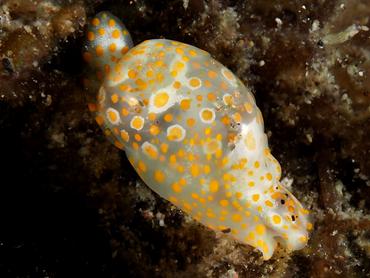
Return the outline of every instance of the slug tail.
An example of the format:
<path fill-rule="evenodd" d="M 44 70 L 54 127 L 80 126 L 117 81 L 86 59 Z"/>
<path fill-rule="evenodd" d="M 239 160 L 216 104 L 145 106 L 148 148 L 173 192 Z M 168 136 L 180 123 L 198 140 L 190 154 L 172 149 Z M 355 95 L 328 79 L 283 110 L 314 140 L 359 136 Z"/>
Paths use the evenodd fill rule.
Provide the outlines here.
<path fill-rule="evenodd" d="M 84 46 L 83 57 L 85 61 L 89 64 L 92 70 L 96 72 L 96 77 L 101 82 L 108 73 L 113 69 L 115 64 L 119 61 L 128 50 L 134 46 L 130 35 L 124 24 L 116 17 L 108 12 L 100 12 L 88 23 L 86 37 L 86 41 Z"/>

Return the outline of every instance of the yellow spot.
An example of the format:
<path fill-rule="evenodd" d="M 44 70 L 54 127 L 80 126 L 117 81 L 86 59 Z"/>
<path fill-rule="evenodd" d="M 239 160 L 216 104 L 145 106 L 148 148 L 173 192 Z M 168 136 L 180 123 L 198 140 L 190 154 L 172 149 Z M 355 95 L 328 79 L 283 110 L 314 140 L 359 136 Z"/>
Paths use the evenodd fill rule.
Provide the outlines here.
<path fill-rule="evenodd" d="M 122 143 L 118 141 L 114 141 L 114 145 L 118 148 L 123 150 L 124 147 Z"/>
<path fill-rule="evenodd" d="M 223 174 L 223 179 L 226 181 L 230 181 L 232 176 L 230 175 L 232 174 L 226 173 Z"/>
<path fill-rule="evenodd" d="M 242 121 L 242 115 L 241 117 L 240 113 L 237 112 L 232 115 L 234 116 L 232 116 L 235 121 L 239 123 Z"/>
<path fill-rule="evenodd" d="M 129 115 L 129 111 L 125 108 L 122 108 L 121 113 L 123 116 L 128 116 Z"/>
<path fill-rule="evenodd" d="M 97 26 L 100 24 L 100 20 L 98 18 L 94 18 L 92 21 L 92 25 Z"/>
<path fill-rule="evenodd" d="M 92 57 L 91 53 L 87 52 L 84 52 L 83 55 L 84 62 L 85 61 L 89 63 L 90 61 L 91 63 Z"/>
<path fill-rule="evenodd" d="M 168 115 L 167 113 L 164 117 L 164 120 L 167 122 L 171 122 L 173 119 L 173 115 L 168 113 Z"/>
<path fill-rule="evenodd" d="M 181 187 L 178 183 L 174 183 L 173 185 L 172 183 L 172 189 L 177 193 L 181 192 L 182 191 Z"/>
<path fill-rule="evenodd" d="M 188 110 L 190 108 L 191 104 L 191 100 L 189 99 L 183 99 L 182 101 L 181 99 L 180 105 L 181 109 L 186 110 Z"/>
<path fill-rule="evenodd" d="M 175 78 L 177 75 L 178 74 L 176 70 L 174 70 L 170 72 L 171 76 Z"/>
<path fill-rule="evenodd" d="M 248 102 L 244 104 L 244 106 L 245 110 L 249 113 L 252 113 L 253 109 L 252 105 Z"/>
<path fill-rule="evenodd" d="M 154 105 L 158 108 L 160 108 L 164 106 L 168 103 L 169 97 L 169 95 L 165 92 L 161 92 L 157 94 L 156 94 L 154 98 Z"/>
<path fill-rule="evenodd" d="M 256 202 L 259 200 L 260 196 L 259 194 L 253 194 L 252 196 L 252 200 Z"/>
<path fill-rule="evenodd" d="M 227 116 L 225 116 L 221 118 L 221 122 L 225 125 L 226 125 L 226 126 L 230 124 L 230 118 Z"/>
<path fill-rule="evenodd" d="M 126 142 L 130 141 L 129 140 L 129 135 L 127 131 L 123 130 L 121 130 L 120 134 L 122 139 Z"/>
<path fill-rule="evenodd" d="M 139 149 L 139 145 L 135 142 L 134 143 L 133 141 L 132 146 L 135 150 L 138 150 Z"/>
<path fill-rule="evenodd" d="M 207 88 L 208 88 L 212 87 L 212 83 L 208 80 L 204 80 L 206 81 L 204 83 Z"/>
<path fill-rule="evenodd" d="M 163 142 L 160 146 L 160 148 L 163 153 L 167 153 L 168 149 L 168 145 L 164 143 Z"/>
<path fill-rule="evenodd" d="M 96 50 L 95 48 L 96 52 L 96 55 L 100 57 L 101 56 L 103 56 L 104 52 L 104 50 L 102 46 L 101 45 L 97 45 Z"/>
<path fill-rule="evenodd" d="M 246 147 L 247 145 L 248 150 L 252 151 L 255 150 L 256 146 L 256 142 L 252 132 L 253 131 L 249 131 L 247 134 L 245 141 Z"/>
<path fill-rule="evenodd" d="M 116 45 L 117 44 L 113 43 L 109 45 L 109 49 L 111 52 L 115 52 L 116 50 Z"/>
<path fill-rule="evenodd" d="M 186 185 L 186 179 L 185 178 L 181 178 L 179 181 L 179 184 L 183 186 Z"/>
<path fill-rule="evenodd" d="M 118 95 L 117 94 L 113 94 L 111 97 L 111 99 L 113 103 L 117 103 L 119 99 Z"/>
<path fill-rule="evenodd" d="M 175 49 L 176 53 L 177 53 L 181 55 L 185 52 L 184 51 L 182 48 L 178 47 Z"/>
<path fill-rule="evenodd" d="M 272 179 L 272 174 L 271 173 L 267 173 L 266 176 L 266 177 L 270 182 Z"/>
<path fill-rule="evenodd" d="M 108 115 L 108 119 L 113 123 L 117 122 L 118 118 L 117 112 L 116 112 L 112 109 L 108 109 L 107 113 Z"/>
<path fill-rule="evenodd" d="M 200 173 L 199 168 L 197 164 L 192 164 L 190 167 L 190 172 L 193 177 L 197 177 Z"/>
<path fill-rule="evenodd" d="M 213 121 L 213 120 L 215 116 L 215 114 L 213 110 L 206 108 L 201 110 L 201 118 L 203 121 L 208 123 Z"/>
<path fill-rule="evenodd" d="M 119 84 L 119 89 L 122 91 L 128 91 L 128 90 L 130 87 L 126 84 L 121 84 L 120 86 Z"/>
<path fill-rule="evenodd" d="M 156 78 L 159 83 L 161 83 L 164 79 L 163 73 L 159 72 L 159 74 L 158 72 Z"/>
<path fill-rule="evenodd" d="M 152 125 L 149 130 L 151 134 L 155 136 L 159 134 L 160 130 L 158 126 L 154 125 Z"/>
<path fill-rule="evenodd" d="M 111 18 L 108 22 L 109 27 L 114 27 L 115 25 L 115 21 L 112 19 Z"/>
<path fill-rule="evenodd" d="M 226 93 L 223 97 L 223 101 L 225 105 L 229 105 L 229 106 L 233 104 L 233 97 L 231 95 L 227 94 Z"/>
<path fill-rule="evenodd" d="M 105 72 L 108 73 L 110 72 L 110 65 L 106 64 L 105 63 L 104 68 Z"/>
<path fill-rule="evenodd" d="M 303 243 L 306 243 L 308 240 L 309 239 L 305 236 L 301 236 L 300 238 L 299 236 L 299 240 Z"/>
<path fill-rule="evenodd" d="M 196 121 L 194 118 L 190 118 L 188 119 L 187 120 L 187 125 L 191 126 L 190 127 L 194 126 L 194 125 Z"/>
<path fill-rule="evenodd" d="M 313 229 L 313 227 L 312 223 L 307 223 L 307 230 L 309 230 L 309 231 Z"/>
<path fill-rule="evenodd" d="M 196 62 L 193 62 L 192 65 L 195 69 L 199 69 L 200 68 L 200 64 Z"/>
<path fill-rule="evenodd" d="M 153 77 L 154 74 L 152 70 L 148 70 L 146 74 L 147 77 L 149 78 Z"/>
<path fill-rule="evenodd" d="M 301 209 L 301 212 L 306 215 L 309 214 L 309 210 L 305 209 Z"/>
<path fill-rule="evenodd" d="M 232 215 L 232 221 L 236 222 L 240 222 L 242 220 L 242 216 L 239 214 L 236 214 Z"/>
<path fill-rule="evenodd" d="M 216 180 L 212 180 L 209 185 L 209 187 L 210 191 L 214 193 L 218 191 L 219 185 L 218 181 Z"/>
<path fill-rule="evenodd" d="M 215 94 L 213 93 L 208 93 L 207 96 L 208 100 L 212 102 L 216 101 L 217 98 Z"/>
<path fill-rule="evenodd" d="M 89 111 L 94 112 L 98 109 L 97 108 L 96 104 L 92 103 L 88 103 L 88 105 Z"/>
<path fill-rule="evenodd" d="M 266 229 L 266 227 L 264 225 L 260 224 L 256 226 L 256 233 L 259 235 L 263 235 L 265 233 Z"/>
<path fill-rule="evenodd" d="M 212 132 L 212 128 L 210 127 L 206 128 L 204 130 L 205 135 L 210 135 Z"/>
<path fill-rule="evenodd" d="M 148 118 L 150 121 L 154 121 L 156 118 L 156 114 L 154 113 L 148 113 Z"/>
<path fill-rule="evenodd" d="M 201 102 L 203 98 L 202 95 L 197 95 L 196 97 L 197 101 Z"/>
<path fill-rule="evenodd" d="M 187 211 L 191 211 L 192 209 L 191 205 L 188 203 L 184 202 L 183 207 L 184 205 L 184 210 Z"/>
<path fill-rule="evenodd" d="M 199 87 L 200 85 L 201 84 L 199 79 L 197 78 L 191 78 L 189 83 L 191 87 Z"/>
<path fill-rule="evenodd" d="M 103 28 L 99 28 L 98 31 L 99 35 L 103 36 L 105 33 L 105 29 Z"/>
<path fill-rule="evenodd" d="M 96 116 L 96 118 L 95 119 L 99 126 L 101 126 L 104 122 L 104 120 L 102 116 Z"/>
<path fill-rule="evenodd" d="M 204 172 L 206 175 L 210 173 L 211 169 L 209 165 L 205 165 L 204 168 Z"/>
<path fill-rule="evenodd" d="M 266 206 L 271 207 L 273 207 L 273 203 L 271 201 L 267 200 L 265 202 Z"/>
<path fill-rule="evenodd" d="M 193 199 L 197 199 L 195 200 L 199 199 L 199 195 L 195 193 L 192 193 L 191 195 Z"/>
<path fill-rule="evenodd" d="M 120 33 L 118 29 L 114 29 L 116 30 L 113 30 L 112 35 L 113 38 L 118 39 L 120 37 Z"/>
<path fill-rule="evenodd" d="M 196 51 L 192 50 L 191 51 L 190 49 L 189 54 L 194 57 L 198 55 L 197 54 Z"/>
<path fill-rule="evenodd" d="M 247 237 L 248 242 L 249 241 L 253 241 L 255 239 L 255 235 L 254 232 L 250 232 Z"/>
<path fill-rule="evenodd" d="M 275 225 L 276 224 L 280 224 L 281 222 L 281 217 L 278 215 L 274 215 L 272 218 L 272 219 Z"/>
<path fill-rule="evenodd" d="M 257 160 L 254 164 L 255 169 L 256 168 L 259 168 L 260 166 L 259 160 L 258 162 Z"/>
<path fill-rule="evenodd" d="M 137 76 L 137 72 L 134 70 L 129 70 L 128 73 L 128 77 L 132 79 L 135 79 Z"/>
<path fill-rule="evenodd" d="M 216 72 L 212 71 L 208 71 L 208 77 L 212 78 L 212 79 L 217 77 L 217 76 Z"/>
<path fill-rule="evenodd" d="M 212 154 L 217 152 L 221 147 L 221 143 L 218 141 L 214 139 L 209 142 L 205 144 L 204 151 L 208 154 Z"/>
<path fill-rule="evenodd" d="M 157 182 L 161 183 L 164 182 L 165 178 L 165 177 L 164 173 L 160 170 L 156 170 L 154 173 L 154 178 Z"/>
<path fill-rule="evenodd" d="M 128 46 L 124 46 L 123 48 L 122 46 L 121 53 L 121 54 L 125 54 L 129 49 Z"/>
<path fill-rule="evenodd" d="M 175 197 L 174 196 L 170 196 L 169 198 L 170 199 L 168 200 L 176 205 L 178 203 L 178 199 Z"/>
<path fill-rule="evenodd" d="M 178 61 L 179 62 L 176 62 L 174 66 L 175 66 L 175 69 L 180 70 L 184 68 L 184 64 L 183 63 Z"/>
<path fill-rule="evenodd" d="M 155 62 L 155 66 L 158 67 L 160 67 L 164 65 L 164 62 L 161 60 L 159 60 Z"/>
<path fill-rule="evenodd" d="M 179 81 L 175 81 L 173 84 L 173 87 L 176 89 L 180 89 L 181 87 L 181 83 Z"/>
<path fill-rule="evenodd" d="M 142 147 L 144 151 L 144 153 L 146 153 L 149 157 L 153 159 L 157 159 L 158 156 L 158 152 L 155 146 L 147 142 L 145 142 L 142 146 Z"/>
<path fill-rule="evenodd" d="M 138 169 L 143 172 L 146 172 L 147 168 L 144 162 L 140 161 L 138 163 Z"/>
<path fill-rule="evenodd" d="M 223 70 L 222 72 L 226 79 L 230 80 L 230 81 L 234 80 L 234 76 L 233 75 L 230 71 L 226 70 Z"/>
<path fill-rule="evenodd" d="M 141 79 L 137 79 L 135 82 L 135 83 L 139 88 L 141 90 L 145 90 L 147 86 L 147 83 Z"/>
<path fill-rule="evenodd" d="M 95 36 L 93 32 L 89 31 L 87 35 L 87 37 L 89 41 L 93 41 L 95 38 Z"/>
<path fill-rule="evenodd" d="M 170 156 L 169 160 L 171 164 L 175 164 L 176 162 L 176 156 L 174 155 L 170 155 Z"/>

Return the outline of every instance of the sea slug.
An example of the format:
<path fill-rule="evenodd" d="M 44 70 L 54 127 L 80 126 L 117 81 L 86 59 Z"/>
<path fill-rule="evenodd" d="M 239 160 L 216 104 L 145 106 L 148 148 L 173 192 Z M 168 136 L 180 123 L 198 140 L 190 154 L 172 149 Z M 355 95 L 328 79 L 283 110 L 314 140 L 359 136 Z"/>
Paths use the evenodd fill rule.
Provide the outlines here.
<path fill-rule="evenodd" d="M 264 259 L 270 259 L 278 242 L 293 250 L 304 248 L 308 240 L 308 231 L 313 228 L 308 218 L 308 212 L 290 192 L 280 184 L 281 168 L 277 160 L 271 155 L 264 129 L 263 118 L 251 92 L 233 73 L 203 50 L 180 42 L 163 39 L 147 40 L 134 47 L 129 33 L 124 25 L 110 13 L 102 12 L 94 17 L 88 27 L 83 56 L 96 74 L 95 83 L 100 86 L 89 100 L 89 107 L 105 134 L 114 145 L 125 151 L 129 160 L 145 183 L 154 191 L 205 225 L 216 230 L 227 231 L 235 238 L 260 250 Z"/>

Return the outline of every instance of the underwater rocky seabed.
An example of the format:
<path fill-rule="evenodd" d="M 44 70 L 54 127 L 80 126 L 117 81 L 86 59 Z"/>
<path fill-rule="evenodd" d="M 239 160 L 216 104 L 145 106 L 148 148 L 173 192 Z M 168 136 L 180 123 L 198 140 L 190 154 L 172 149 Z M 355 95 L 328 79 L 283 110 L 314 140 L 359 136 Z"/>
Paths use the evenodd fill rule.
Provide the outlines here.
<path fill-rule="evenodd" d="M 82 1 L 0 0 L 0 175 L 0 277 L 315 277 L 370 277 L 370 31 L 370 0 L 256 1 L 187 0 L 181 1 Z M 252 88 L 263 114 L 272 152 L 282 165 L 283 174 L 293 193 L 312 213 L 315 226 L 307 248 L 289 254 L 280 249 L 270 261 L 263 261 L 260 253 L 221 234 L 207 229 L 155 194 L 140 180 L 123 153 L 108 142 L 88 112 L 81 83 L 85 66 L 80 57 L 86 19 L 103 10 L 108 10 L 123 19 L 136 44 L 146 39 L 163 37 L 188 43 L 208 51 Z"/>

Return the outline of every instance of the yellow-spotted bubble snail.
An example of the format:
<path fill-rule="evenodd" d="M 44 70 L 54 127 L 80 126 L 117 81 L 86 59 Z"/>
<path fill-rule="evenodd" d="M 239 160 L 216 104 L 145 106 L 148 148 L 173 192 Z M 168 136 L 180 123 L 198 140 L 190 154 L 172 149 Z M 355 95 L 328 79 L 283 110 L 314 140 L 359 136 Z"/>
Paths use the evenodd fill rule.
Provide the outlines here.
<path fill-rule="evenodd" d="M 205 225 L 215 230 L 228 231 L 235 239 L 261 250 L 264 259 L 270 259 L 278 242 L 291 250 L 301 249 L 306 245 L 311 224 L 308 219 L 308 212 L 290 192 L 280 184 L 281 170 L 279 163 L 270 153 L 261 113 L 250 90 L 229 70 L 204 51 L 193 46 L 172 40 L 160 39 L 147 40 L 134 47 L 129 33 L 123 24 L 114 16 L 107 12 L 102 12 L 94 17 L 88 27 L 83 56 L 94 72 L 98 83 L 99 87 L 89 101 L 89 107 L 105 134 L 114 145 L 125 151 L 129 160 L 145 183 L 154 191 Z"/>

